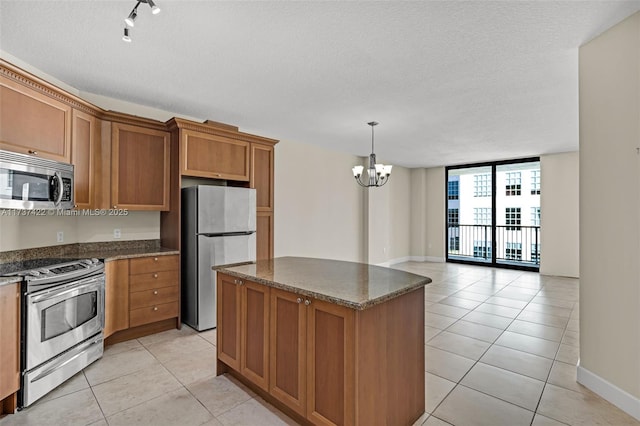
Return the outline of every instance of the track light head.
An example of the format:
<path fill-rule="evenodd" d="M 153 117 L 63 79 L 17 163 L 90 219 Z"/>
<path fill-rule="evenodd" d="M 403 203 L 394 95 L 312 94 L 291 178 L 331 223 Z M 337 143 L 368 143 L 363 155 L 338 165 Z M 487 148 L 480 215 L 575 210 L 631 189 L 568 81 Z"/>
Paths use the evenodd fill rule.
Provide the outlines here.
<path fill-rule="evenodd" d="M 137 17 L 137 5 L 131 12 L 128 17 L 124 20 L 127 26 L 128 25 L 130 27 L 134 27 L 134 24 Z"/>
<path fill-rule="evenodd" d="M 122 38 L 122 40 L 128 43 L 131 43 L 132 40 L 129 35 L 129 28 L 124 27 L 124 34 Z"/>

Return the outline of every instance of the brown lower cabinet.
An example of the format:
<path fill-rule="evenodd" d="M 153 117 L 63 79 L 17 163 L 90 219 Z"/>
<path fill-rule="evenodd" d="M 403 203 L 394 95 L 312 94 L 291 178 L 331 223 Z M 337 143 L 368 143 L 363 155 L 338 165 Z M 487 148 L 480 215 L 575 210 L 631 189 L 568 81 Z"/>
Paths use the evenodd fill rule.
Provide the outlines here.
<path fill-rule="evenodd" d="M 263 395 L 303 423 L 322 425 L 398 425 L 411 424 L 424 412 L 424 289 L 419 289 L 362 311 L 307 297 L 227 275 L 219 272 L 217 285 L 218 297 L 218 324 L 217 345 L 219 374 L 232 370 L 248 383 L 264 391 Z"/>
<path fill-rule="evenodd" d="M 0 415 L 7 413 L 13 413 L 16 407 L 16 393 L 19 389 L 20 385 L 20 368 L 19 361 L 20 339 L 20 283 L 0 286 Z"/>
<path fill-rule="evenodd" d="M 179 327 L 180 286 L 179 281 L 179 255 L 166 255 L 164 256 L 148 256 L 144 257 L 111 261 L 106 262 L 105 268 L 106 278 L 105 301 L 105 328 L 104 333 L 107 345 L 172 328 Z"/>

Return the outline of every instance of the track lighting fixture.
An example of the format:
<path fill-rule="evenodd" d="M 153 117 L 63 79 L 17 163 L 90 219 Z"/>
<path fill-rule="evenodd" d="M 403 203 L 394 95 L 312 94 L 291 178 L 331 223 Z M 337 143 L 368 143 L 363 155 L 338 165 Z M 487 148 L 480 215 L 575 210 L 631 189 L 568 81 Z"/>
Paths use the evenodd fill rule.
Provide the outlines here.
<path fill-rule="evenodd" d="M 145 3 L 149 5 L 151 9 L 151 13 L 155 15 L 161 12 L 161 9 L 155 4 L 153 0 L 138 0 L 136 4 L 128 16 L 124 21 L 125 21 L 126 26 L 130 27 L 134 27 L 135 21 L 137 17 L 137 10 L 140 3 Z M 125 26 L 124 32 L 123 41 L 128 42 L 132 41 L 129 35 L 129 29 Z"/>

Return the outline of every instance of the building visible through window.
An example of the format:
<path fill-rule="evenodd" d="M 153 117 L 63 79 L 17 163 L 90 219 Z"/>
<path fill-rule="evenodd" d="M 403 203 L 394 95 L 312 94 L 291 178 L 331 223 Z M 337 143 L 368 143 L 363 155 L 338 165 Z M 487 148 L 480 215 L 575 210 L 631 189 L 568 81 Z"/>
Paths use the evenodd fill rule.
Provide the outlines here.
<path fill-rule="evenodd" d="M 506 172 L 506 196 L 517 196 L 521 195 L 521 172 Z"/>
<path fill-rule="evenodd" d="M 491 188 L 491 174 L 480 174 L 474 175 L 474 197 L 490 197 L 492 193 Z"/>
<path fill-rule="evenodd" d="M 540 226 L 540 207 L 531 207 L 531 225 L 534 226 Z"/>
<path fill-rule="evenodd" d="M 448 225 L 451 226 L 455 226 L 459 225 L 459 209 L 455 208 L 456 209 L 448 209 Z"/>
<path fill-rule="evenodd" d="M 506 211 L 505 218 L 505 223 L 507 226 L 506 230 L 520 230 L 521 220 L 521 207 L 508 207 L 504 210 Z M 517 225 L 519 226 L 512 226 Z"/>
<path fill-rule="evenodd" d="M 459 198 L 459 181 L 449 181 L 448 184 L 448 199 L 451 200 L 458 200 Z"/>
<path fill-rule="evenodd" d="M 537 170 L 532 170 L 531 173 L 531 195 L 539 195 L 541 192 L 541 187 L 540 182 L 541 184 L 541 178 L 540 171 L 539 169 Z"/>
<path fill-rule="evenodd" d="M 474 225 L 491 225 L 492 221 L 491 208 L 474 208 L 473 212 L 474 218 Z"/>
<path fill-rule="evenodd" d="M 506 244 L 505 259 L 508 260 L 522 260 L 522 244 L 520 243 L 513 243 L 507 242 Z"/>
<path fill-rule="evenodd" d="M 480 241 L 476 240 L 474 243 L 473 253 L 473 257 L 479 258 L 490 259 L 492 258 L 491 243 L 486 241 Z"/>
<path fill-rule="evenodd" d="M 531 260 L 536 263 L 540 263 L 540 244 L 531 243 Z"/>

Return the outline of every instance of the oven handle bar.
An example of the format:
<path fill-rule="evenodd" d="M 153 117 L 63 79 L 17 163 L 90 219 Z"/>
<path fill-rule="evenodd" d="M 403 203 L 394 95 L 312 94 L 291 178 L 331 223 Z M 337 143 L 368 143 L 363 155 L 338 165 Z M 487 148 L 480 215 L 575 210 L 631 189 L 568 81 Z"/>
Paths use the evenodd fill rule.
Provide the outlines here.
<path fill-rule="evenodd" d="M 102 339 L 102 333 L 92 339 L 74 348 L 68 353 L 62 355 L 63 357 L 66 356 L 70 357 L 64 360 L 66 361 L 59 364 L 54 365 L 37 376 L 31 381 L 32 383 L 42 379 L 70 363 L 80 356 L 84 354 L 85 350 L 94 345 L 99 343 Z"/>
<path fill-rule="evenodd" d="M 31 302 L 38 303 L 46 301 L 68 293 L 75 292 L 79 290 L 83 290 L 88 287 L 94 286 L 105 276 L 103 275 L 92 277 L 92 278 L 83 282 L 80 286 L 78 282 L 74 283 L 70 283 L 73 285 L 68 285 L 61 289 L 56 291 L 46 292 L 48 293 L 38 296 L 32 297 Z"/>

